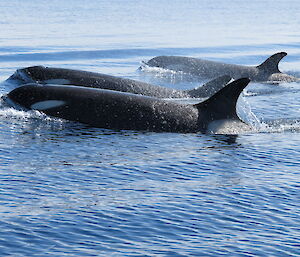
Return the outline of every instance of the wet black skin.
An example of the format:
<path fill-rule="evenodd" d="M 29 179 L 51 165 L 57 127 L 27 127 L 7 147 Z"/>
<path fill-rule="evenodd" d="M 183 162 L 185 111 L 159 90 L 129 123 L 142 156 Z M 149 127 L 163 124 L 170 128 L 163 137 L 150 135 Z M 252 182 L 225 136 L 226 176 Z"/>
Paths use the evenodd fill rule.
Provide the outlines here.
<path fill-rule="evenodd" d="M 283 73 L 279 71 L 278 65 L 282 58 L 288 54 L 284 52 L 280 52 L 271 56 L 267 59 L 261 64 L 257 66 L 250 66 L 231 64 L 224 63 L 220 62 L 188 57 L 176 56 L 158 56 L 153 58 L 146 63 L 149 66 L 154 67 L 158 67 L 170 70 L 183 72 L 204 78 L 212 78 L 217 76 L 221 76 L 226 74 L 230 76 L 235 79 L 238 79 L 243 77 L 247 77 L 251 79 L 251 81 L 258 81 L 262 82 L 273 81 L 279 82 L 280 81 L 286 82 L 299 81 L 300 79 Z"/>
<path fill-rule="evenodd" d="M 20 84 L 33 83 L 47 84 L 48 83 L 69 85 L 73 85 L 96 88 L 106 89 L 143 95 L 161 98 L 188 98 L 192 97 L 199 98 L 209 97 L 225 86 L 231 79 L 227 74 L 214 79 L 199 87 L 189 90 L 180 90 L 154 85 L 134 80 L 117 77 L 104 74 L 78 70 L 58 68 L 53 68 L 41 66 L 33 66 L 17 70 L 9 79 L 14 80 L 19 80 Z M 61 82 L 57 81 L 61 79 Z"/>
<path fill-rule="evenodd" d="M 140 130 L 162 132 L 205 132 L 210 122 L 224 119 L 239 120 L 236 111 L 236 103 L 240 94 L 251 80 L 244 78 L 233 82 L 229 84 L 207 100 L 196 105 L 180 104 L 170 101 L 166 101 L 162 99 L 115 91 L 75 86 L 48 85 L 30 84 L 17 88 L 10 92 L 7 97 L 10 101 L 27 109 L 32 109 L 38 103 L 50 101 L 62 101 L 63 105 L 44 109 L 40 109 L 40 111 L 50 116 L 62 118 L 68 120 L 81 122 L 95 127 L 116 129 Z"/>

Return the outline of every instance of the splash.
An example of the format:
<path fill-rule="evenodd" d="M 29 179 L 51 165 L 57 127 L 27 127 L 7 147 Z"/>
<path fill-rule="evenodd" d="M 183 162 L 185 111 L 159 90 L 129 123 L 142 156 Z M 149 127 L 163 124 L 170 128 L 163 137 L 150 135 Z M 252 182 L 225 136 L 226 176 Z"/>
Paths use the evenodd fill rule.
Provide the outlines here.
<path fill-rule="evenodd" d="M 243 92 L 243 95 L 246 97 L 256 96 L 260 94 L 256 92 L 254 92 L 248 91 L 246 88 Z"/>
<path fill-rule="evenodd" d="M 296 132 L 300 132 L 300 118 L 293 118 L 277 119 L 267 120 L 259 119 L 256 115 L 252 110 L 250 105 L 246 99 L 245 98 L 241 98 L 242 104 L 238 104 L 238 113 L 242 120 L 246 122 L 246 123 L 250 125 L 251 129 L 250 131 L 240 131 L 240 133 L 248 132 L 255 133 L 275 133 Z"/>
<path fill-rule="evenodd" d="M 269 78 L 267 82 L 272 83 L 277 83 L 288 82 L 286 83 L 293 82 L 298 82 L 298 83 L 300 82 L 300 78 L 295 77 L 287 74 L 281 73 L 274 73 L 276 74 L 272 74 Z"/>
<path fill-rule="evenodd" d="M 300 119 L 294 118 L 289 118 L 285 119 L 279 119 L 269 120 L 265 120 L 261 122 L 261 128 L 260 132 L 269 133 L 282 133 L 286 132 L 299 133 L 300 131 Z"/>
<path fill-rule="evenodd" d="M 185 73 L 181 71 L 177 71 L 166 69 L 167 68 L 155 67 L 149 66 L 147 63 L 143 62 L 141 62 L 141 66 L 140 66 L 139 70 L 143 72 L 149 73 L 155 77 L 156 78 L 168 79 L 171 83 L 176 83 L 184 81 L 186 82 L 187 81 L 191 82 L 191 81 L 195 82 L 195 77 L 190 74 Z"/>
<path fill-rule="evenodd" d="M 33 118 L 41 118 L 45 116 L 45 115 L 39 112 L 35 111 L 27 111 L 20 109 L 22 108 L 12 103 L 9 99 L 4 96 L 0 96 L 0 116 L 3 120 L 4 117 L 6 119 L 11 118 L 16 119 L 27 120 Z"/>
<path fill-rule="evenodd" d="M 253 132 L 252 127 L 245 123 L 237 120 L 218 120 L 211 122 L 208 127 L 207 132 L 210 134 L 215 134 L 234 135 L 246 133 L 249 133 Z"/>
<path fill-rule="evenodd" d="M 250 125 L 253 129 L 253 131 L 259 131 L 261 123 L 259 119 L 252 110 L 250 105 L 248 101 L 244 98 L 246 97 L 240 97 L 239 99 L 239 103 L 237 106 L 237 112 L 239 117 L 246 123 Z M 245 90 L 244 89 L 243 94 L 245 94 Z"/>
<path fill-rule="evenodd" d="M 14 127 L 18 124 L 18 126 L 23 127 L 30 128 L 33 130 L 39 127 L 44 128 L 48 127 L 52 129 L 63 129 L 67 121 L 57 118 L 47 116 L 47 115 L 35 110 L 24 110 L 16 105 L 12 106 L 5 99 L 5 97 L 1 97 L 0 102 L 0 119 L 5 121 L 9 126 Z"/>
<path fill-rule="evenodd" d="M 238 115 L 244 122 L 228 120 L 213 122 L 207 132 L 211 134 L 228 134 L 235 135 L 249 133 L 280 133 L 291 132 L 300 133 L 300 118 L 289 118 L 283 119 L 263 120 L 258 118 L 256 114 L 252 111 L 251 107 L 245 97 L 240 97 L 238 106 L 237 107 L 237 111 Z M 0 118 L 13 126 L 18 124 L 22 127 L 26 126 L 27 127 L 45 129 L 49 128 L 51 129 L 58 130 L 64 129 L 68 121 L 54 117 L 50 117 L 43 113 L 35 110 L 23 110 L 15 106 L 9 105 L 3 96 L 0 96 Z M 171 101 L 175 101 L 182 104 L 195 104 L 204 100 L 206 100 L 201 98 L 193 99 L 188 98 L 178 99 L 169 98 L 164 100 Z"/>
<path fill-rule="evenodd" d="M 173 74 L 171 75 L 177 74 L 179 73 L 184 74 L 183 72 L 179 72 L 172 70 L 167 69 L 165 68 L 155 67 L 149 66 L 146 62 L 142 61 L 141 63 L 140 70 L 142 71 L 154 73 L 163 74 Z"/>

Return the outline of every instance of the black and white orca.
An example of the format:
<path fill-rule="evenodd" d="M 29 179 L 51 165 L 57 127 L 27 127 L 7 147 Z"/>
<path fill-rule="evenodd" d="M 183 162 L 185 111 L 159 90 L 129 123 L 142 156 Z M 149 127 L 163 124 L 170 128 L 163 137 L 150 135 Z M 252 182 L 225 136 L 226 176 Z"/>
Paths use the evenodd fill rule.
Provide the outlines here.
<path fill-rule="evenodd" d="M 225 75 L 221 76 L 210 81 L 203 85 L 191 90 L 180 90 L 154 85 L 134 80 L 117 77 L 104 74 L 78 70 L 46 67 L 42 66 L 33 66 L 28 68 L 19 69 L 8 79 L 13 80 L 17 80 L 21 84 L 33 83 L 48 84 L 74 85 L 88 87 L 106 89 L 137 94 L 161 98 L 205 98 L 211 96 L 222 88 L 231 80 L 231 76 Z"/>
<path fill-rule="evenodd" d="M 145 64 L 151 67 L 157 67 L 170 70 L 183 72 L 189 74 L 198 76 L 202 78 L 214 78 L 217 76 L 228 75 L 235 79 L 238 79 L 243 77 L 247 77 L 251 79 L 251 81 L 266 82 L 293 82 L 300 81 L 300 79 L 290 75 L 280 72 L 278 65 L 281 59 L 288 54 L 285 52 L 280 52 L 271 56 L 261 64 L 257 66 L 246 66 L 242 65 L 230 64 L 219 62 L 195 58 L 176 56 L 158 56 L 151 59 L 147 62 Z"/>
<path fill-rule="evenodd" d="M 250 81 L 247 77 L 233 81 L 205 101 L 194 105 L 188 104 L 183 104 L 158 98 L 104 89 L 92 88 L 77 86 L 55 85 L 43 85 L 32 83 L 17 88 L 11 91 L 6 97 L 7 100 L 26 109 L 33 110 L 37 110 L 50 116 L 62 118 L 67 120 L 80 122 L 95 127 L 123 130 L 135 130 L 165 132 L 173 132 L 192 133 L 196 132 L 209 133 L 217 133 L 224 125 L 229 123 L 246 125 L 240 119 L 236 112 L 236 105 L 240 94 Z"/>

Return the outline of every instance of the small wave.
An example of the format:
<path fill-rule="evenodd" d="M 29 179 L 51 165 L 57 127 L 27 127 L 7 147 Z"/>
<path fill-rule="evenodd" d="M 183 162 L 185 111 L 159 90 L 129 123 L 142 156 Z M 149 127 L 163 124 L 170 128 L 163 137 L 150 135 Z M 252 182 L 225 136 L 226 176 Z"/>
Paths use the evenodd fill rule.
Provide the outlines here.
<path fill-rule="evenodd" d="M 16 105 L 4 96 L 0 96 L 0 117 L 4 118 L 8 118 L 23 119 L 23 120 L 31 118 L 40 118 L 45 115 L 37 111 L 27 111 L 20 109 L 22 108 Z"/>
<path fill-rule="evenodd" d="M 260 132 L 270 133 L 274 133 L 293 132 L 300 132 L 300 119 L 296 119 L 291 118 L 287 119 L 279 119 L 269 120 L 265 120 L 261 122 Z"/>
<path fill-rule="evenodd" d="M 247 97 L 260 96 L 265 96 L 269 95 L 285 93 L 288 90 L 261 90 L 257 91 L 247 90 L 247 89 L 243 91 L 243 96 Z"/>
<path fill-rule="evenodd" d="M 141 62 L 141 65 L 138 70 L 142 72 L 147 76 L 147 74 L 150 74 L 150 76 L 155 78 L 155 81 L 150 81 L 154 83 L 154 84 L 157 83 L 157 79 L 162 81 L 164 84 L 167 83 L 171 83 L 172 85 L 177 84 L 181 89 L 184 88 L 186 89 L 201 85 L 209 81 L 208 79 L 204 79 L 194 75 L 181 71 L 177 71 L 159 67 L 153 67 L 144 62 Z"/>
<path fill-rule="evenodd" d="M 246 97 L 270 95 L 280 94 L 291 93 L 298 93 L 300 89 L 299 86 L 300 85 L 296 82 L 291 82 L 293 83 L 285 84 L 280 84 L 280 86 L 276 84 L 277 85 L 271 85 L 266 83 L 262 83 L 265 85 L 261 85 L 258 87 L 253 87 L 247 88 L 243 90 L 243 95 Z"/>
<path fill-rule="evenodd" d="M 217 124 L 218 129 L 211 129 L 211 133 L 216 134 L 234 134 L 257 133 L 272 133 L 295 132 L 300 132 L 300 118 L 289 118 L 283 119 L 263 120 L 259 119 L 252 110 L 250 105 L 245 98 L 242 97 L 239 101 L 243 103 L 238 104 L 238 114 L 245 123 L 239 122 L 225 121 L 221 124 Z M 57 129 L 63 129 L 68 122 L 63 119 L 47 116 L 46 114 L 33 110 L 23 110 L 16 107 L 9 106 L 9 103 L 5 101 L 2 96 L 0 103 L 0 118 L 14 124 L 17 122 L 22 126 L 26 123 L 26 126 L 41 127 L 45 128 L 49 127 Z M 184 104 L 191 104 L 198 103 L 205 100 L 201 98 L 193 99 L 188 98 L 176 99 L 165 99 L 165 100 L 178 102 Z"/>
<path fill-rule="evenodd" d="M 25 47 L 24 51 L 17 51 L 12 53 L 12 51 L 6 52 L 0 51 L 0 62 L 13 62 L 40 61 L 44 62 L 55 61 L 79 60 L 83 60 L 85 59 L 89 60 L 100 59 L 116 59 L 133 57 L 137 57 L 142 54 L 148 56 L 158 55 L 163 53 L 163 50 L 157 49 L 137 49 L 133 48 L 123 49 L 107 49 L 101 50 L 93 49 L 89 50 L 83 49 L 77 49 L 65 51 L 61 51 L 61 49 L 38 49 L 38 51 L 35 49 L 26 49 Z"/>
<path fill-rule="evenodd" d="M 20 123 L 20 126 L 24 126 L 23 125 L 36 127 L 43 126 L 47 127 L 48 126 L 61 129 L 67 121 L 61 119 L 48 116 L 47 115 L 35 110 L 24 110 L 21 108 L 17 106 L 12 106 L 6 101 L 2 98 L 1 97 L 0 104 L 0 116 L 1 120 L 6 120 L 6 123 L 13 124 Z"/>
<path fill-rule="evenodd" d="M 1 108 L 0 109 L 0 117 L 3 118 L 12 118 L 16 119 L 27 120 L 31 118 L 40 118 L 41 116 L 41 114 L 37 112 L 31 111 L 30 112 L 18 110 L 14 108 L 10 107 L 3 107 Z"/>
<path fill-rule="evenodd" d="M 247 97 L 256 96 L 259 94 L 258 92 L 254 92 L 248 91 L 246 88 L 243 92 L 243 96 Z"/>
<path fill-rule="evenodd" d="M 260 121 L 259 123 L 251 124 L 247 125 L 246 123 L 231 122 L 224 123 L 223 127 L 219 128 L 216 132 L 212 132 L 215 134 L 226 134 L 237 135 L 241 134 L 266 133 L 287 133 L 285 132 L 299 133 L 300 131 L 300 119 L 291 120 L 287 120 L 277 119 L 279 120 L 265 121 Z"/>
<path fill-rule="evenodd" d="M 149 66 L 146 62 L 142 61 L 141 64 L 140 68 L 139 68 L 141 71 L 155 73 L 159 74 L 176 75 L 180 74 L 182 75 L 186 74 L 184 72 L 171 70 L 165 68 Z"/>
<path fill-rule="evenodd" d="M 239 100 L 240 104 L 238 104 L 237 111 L 242 120 L 246 122 L 251 128 L 251 130 L 240 131 L 240 133 L 250 132 L 251 133 L 273 133 L 294 132 L 300 132 L 300 119 L 298 118 L 290 118 L 280 119 L 266 120 L 258 118 L 257 116 L 252 110 L 251 106 L 246 99 L 246 98 L 243 97 Z"/>
<path fill-rule="evenodd" d="M 235 135 L 249 133 L 256 132 L 255 128 L 252 127 L 247 124 L 237 120 L 219 120 L 212 122 L 209 124 L 207 132 L 211 134 L 216 134 L 231 135 Z"/>

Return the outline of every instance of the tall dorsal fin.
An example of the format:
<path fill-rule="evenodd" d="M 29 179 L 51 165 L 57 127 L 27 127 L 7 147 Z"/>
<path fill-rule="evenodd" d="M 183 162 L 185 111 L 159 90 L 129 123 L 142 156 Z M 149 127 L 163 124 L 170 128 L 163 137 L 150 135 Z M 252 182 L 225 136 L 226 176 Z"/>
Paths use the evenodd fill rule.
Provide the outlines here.
<path fill-rule="evenodd" d="M 230 83 L 223 88 L 211 97 L 205 101 L 195 105 L 199 112 L 199 118 L 208 121 L 204 124 L 202 129 L 206 129 L 207 124 L 212 121 L 217 120 L 222 120 L 226 119 L 235 120 L 240 120 L 236 112 L 236 105 L 240 94 L 250 81 L 250 79 L 246 78 L 241 78 Z"/>
<path fill-rule="evenodd" d="M 224 87 L 231 79 L 232 78 L 228 75 L 225 75 L 221 76 L 209 81 L 201 86 L 198 87 L 194 89 L 184 91 L 191 97 L 196 97 L 194 98 L 203 97 L 210 97 Z"/>
<path fill-rule="evenodd" d="M 278 66 L 279 63 L 281 59 L 287 55 L 287 53 L 285 52 L 280 52 L 271 56 L 261 64 L 256 67 L 260 70 L 261 70 L 266 73 L 280 73 Z"/>

